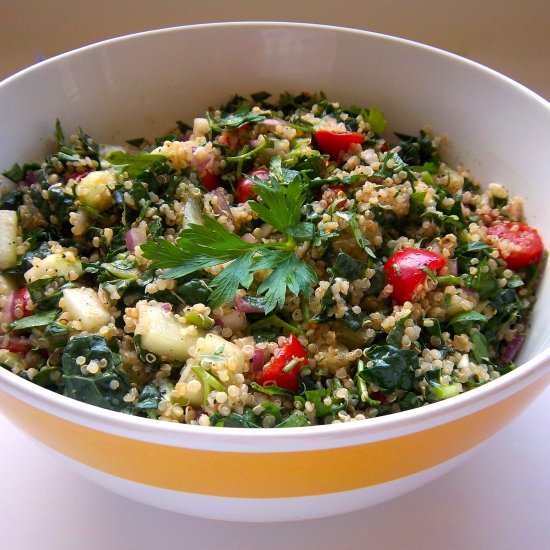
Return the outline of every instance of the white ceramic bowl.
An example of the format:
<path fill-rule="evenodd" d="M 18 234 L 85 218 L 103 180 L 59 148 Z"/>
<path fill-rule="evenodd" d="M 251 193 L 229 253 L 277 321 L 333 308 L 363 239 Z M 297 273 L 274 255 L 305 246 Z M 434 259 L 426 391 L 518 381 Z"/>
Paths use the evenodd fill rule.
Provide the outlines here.
<path fill-rule="evenodd" d="M 47 152 L 56 116 L 68 130 L 80 126 L 102 143 L 116 143 L 137 135 L 159 136 L 178 119 L 188 120 L 238 93 L 322 90 L 341 103 L 383 107 L 392 130 L 413 133 L 428 124 L 436 134 L 447 134 L 452 144 L 446 153 L 447 162 L 464 164 L 483 182 L 498 181 L 525 198 L 528 221 L 539 229 L 546 243 L 550 243 L 550 218 L 546 212 L 550 197 L 547 172 L 539 160 L 550 147 L 550 105 L 530 91 L 491 70 L 451 54 L 403 40 L 356 30 L 288 23 L 231 23 L 194 26 L 149 32 L 100 43 L 45 61 L 0 83 L 0 169 L 8 169 L 13 162 L 39 159 Z M 97 483 L 128 497 L 163 508 L 205 517 L 249 521 L 292 520 L 344 513 L 395 497 L 439 476 L 468 455 L 470 451 L 508 423 L 534 400 L 550 380 L 550 286 L 545 276 L 518 369 L 489 384 L 446 401 L 391 416 L 347 424 L 273 430 L 222 429 L 170 424 L 132 417 L 83 404 L 31 384 L 0 368 L 0 408 L 14 423 Z"/>

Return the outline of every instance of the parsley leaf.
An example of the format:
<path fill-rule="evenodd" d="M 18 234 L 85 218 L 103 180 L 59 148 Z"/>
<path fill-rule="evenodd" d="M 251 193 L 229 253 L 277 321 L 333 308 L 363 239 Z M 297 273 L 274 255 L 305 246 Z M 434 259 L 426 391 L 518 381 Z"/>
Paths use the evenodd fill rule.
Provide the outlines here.
<path fill-rule="evenodd" d="M 287 234 L 287 229 L 296 226 L 300 220 L 301 208 L 305 201 L 305 196 L 303 193 L 303 187 L 298 177 L 296 177 L 287 185 L 281 185 L 274 177 L 267 183 L 262 181 L 257 178 L 250 178 L 255 184 L 253 188 L 257 195 L 262 199 L 262 203 L 255 201 L 249 201 L 250 206 L 263 220 L 271 225 L 277 230 L 282 233 Z"/>
<path fill-rule="evenodd" d="M 122 167 L 128 174 L 129 178 L 134 178 L 146 170 L 151 169 L 155 164 L 160 163 L 166 160 L 165 155 L 157 154 L 142 153 L 135 155 L 131 155 L 119 150 L 109 153 L 105 158 L 106 161 L 114 165 Z"/>
<path fill-rule="evenodd" d="M 227 262 L 257 247 L 253 244 L 246 243 L 215 220 L 206 216 L 203 225 L 192 224 L 181 232 L 176 244 L 170 243 L 164 239 L 160 239 L 141 244 L 144 257 L 153 260 L 153 269 L 167 269 L 160 278 L 179 278 L 201 269 Z"/>
<path fill-rule="evenodd" d="M 265 115 L 258 114 L 250 111 L 250 106 L 246 104 L 242 105 L 233 113 L 221 116 L 217 119 L 213 117 L 207 111 L 206 117 L 212 130 L 219 132 L 231 131 L 240 127 L 246 124 L 262 121 L 266 118 Z"/>
<path fill-rule="evenodd" d="M 12 322 L 7 326 L 11 330 L 28 330 L 32 328 L 47 326 L 48 325 L 55 321 L 59 314 L 59 310 L 55 309 L 49 311 L 36 313 L 36 314 L 21 318 Z"/>
<path fill-rule="evenodd" d="M 383 133 L 387 125 L 387 122 L 384 115 L 383 111 L 371 106 L 369 110 L 366 118 L 366 122 L 370 124 L 371 128 L 375 133 L 379 135 Z"/>
<path fill-rule="evenodd" d="M 267 183 L 251 177 L 259 201 L 250 201 L 252 209 L 256 211 L 263 221 L 269 223 L 278 232 L 287 236 L 286 240 L 276 240 L 259 243 L 247 243 L 215 220 L 206 215 L 203 225 L 191 224 L 181 232 L 175 244 L 161 238 L 141 244 L 144 257 L 153 261 L 151 268 L 165 270 L 160 278 L 180 278 L 202 269 L 228 263 L 208 284 L 213 290 L 208 300 L 210 307 L 217 307 L 234 299 L 238 286 L 248 289 L 252 284 L 254 271 L 271 270 L 270 274 L 258 286 L 257 293 L 266 314 L 284 306 L 287 290 L 297 296 L 302 293 L 306 298 L 310 297 L 312 287 L 318 280 L 314 269 L 295 255 L 295 242 L 313 238 L 314 226 L 308 222 L 300 222 L 301 208 L 305 200 L 304 188 L 299 172 L 282 169 Z"/>
<path fill-rule="evenodd" d="M 227 266 L 210 282 L 210 286 L 214 289 L 209 298 L 209 304 L 213 309 L 228 302 L 234 298 L 239 285 L 248 288 L 252 282 L 253 278 L 251 272 L 254 251 L 251 251 L 236 259 Z"/>
<path fill-rule="evenodd" d="M 283 308 L 287 289 L 295 295 L 302 293 L 309 299 L 311 292 L 311 288 L 317 281 L 317 275 L 311 266 L 301 260 L 290 250 L 264 250 L 261 257 L 255 264 L 255 269 L 273 269 L 271 275 L 258 286 L 258 293 L 264 293 L 263 306 L 266 313 L 276 308 Z"/>

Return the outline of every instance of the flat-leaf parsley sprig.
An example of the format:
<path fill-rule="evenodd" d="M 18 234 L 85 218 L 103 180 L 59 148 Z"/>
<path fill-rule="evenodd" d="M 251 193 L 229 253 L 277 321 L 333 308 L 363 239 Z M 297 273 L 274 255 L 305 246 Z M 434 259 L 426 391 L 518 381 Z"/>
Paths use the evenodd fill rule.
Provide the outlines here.
<path fill-rule="evenodd" d="M 301 208 L 305 201 L 304 187 L 300 175 L 296 172 L 292 180 L 274 177 L 265 183 L 253 177 L 255 191 L 259 200 L 250 202 L 251 207 L 263 221 L 269 224 L 287 239 L 260 243 L 247 243 L 214 219 L 205 216 L 204 225 L 192 224 L 181 232 L 175 244 L 161 238 L 141 244 L 144 257 L 153 261 L 152 268 L 165 270 L 161 278 L 179 278 L 203 269 L 227 263 L 224 269 L 209 282 L 213 291 L 209 299 L 209 305 L 214 308 L 233 300 L 239 286 L 248 289 L 252 285 L 254 272 L 260 270 L 271 270 L 271 274 L 257 287 L 257 294 L 262 296 L 262 304 L 266 314 L 284 306 L 287 290 L 296 296 L 302 294 L 309 300 L 312 287 L 319 281 L 313 268 L 296 255 L 296 235 L 302 234 L 304 222 L 300 222 Z"/>

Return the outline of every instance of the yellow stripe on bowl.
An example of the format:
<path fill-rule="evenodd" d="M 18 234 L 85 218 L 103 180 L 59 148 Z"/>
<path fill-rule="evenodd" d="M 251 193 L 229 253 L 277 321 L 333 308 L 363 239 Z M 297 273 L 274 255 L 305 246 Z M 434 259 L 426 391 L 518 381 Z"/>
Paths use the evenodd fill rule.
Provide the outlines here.
<path fill-rule="evenodd" d="M 37 440 L 79 462 L 118 477 L 155 487 L 204 495 L 247 498 L 284 498 L 341 492 L 371 486 L 405 477 L 442 463 L 469 450 L 500 429 L 529 404 L 540 391 L 540 384 L 534 383 L 515 394 L 491 406 L 457 420 L 413 434 L 372 443 L 324 450 L 271 453 L 242 453 L 191 449 L 158 444 L 122 437 L 85 427 L 42 411 L 1 391 L 0 402 L 4 413 L 18 426 Z"/>

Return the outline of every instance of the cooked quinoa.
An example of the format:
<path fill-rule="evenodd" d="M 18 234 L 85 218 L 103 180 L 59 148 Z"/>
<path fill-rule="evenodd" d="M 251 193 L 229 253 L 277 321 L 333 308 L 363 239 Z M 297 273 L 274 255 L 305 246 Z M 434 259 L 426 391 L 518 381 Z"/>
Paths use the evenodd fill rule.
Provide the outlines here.
<path fill-rule="evenodd" d="M 0 336 L 0 365 L 18 376 L 63 395 L 101 407 L 153 419 L 206 426 L 255 427 L 286 427 L 357 421 L 419 407 L 468 391 L 517 368 L 513 361 L 523 342 L 545 256 L 538 232 L 524 223 L 521 198 L 510 197 L 504 184 L 490 183 L 482 189 L 465 168 L 448 166 L 439 155 L 445 140 L 422 129 L 417 136 L 387 135 L 384 114 L 378 108 L 344 107 L 320 94 L 282 95 L 276 103 L 263 91 L 248 100 L 240 96 L 153 141 L 134 138 L 121 147 L 99 145 L 82 130 L 66 138 L 58 121 L 55 152 L 39 164 L 14 165 L 0 180 L 0 299 L 3 315 Z"/>

